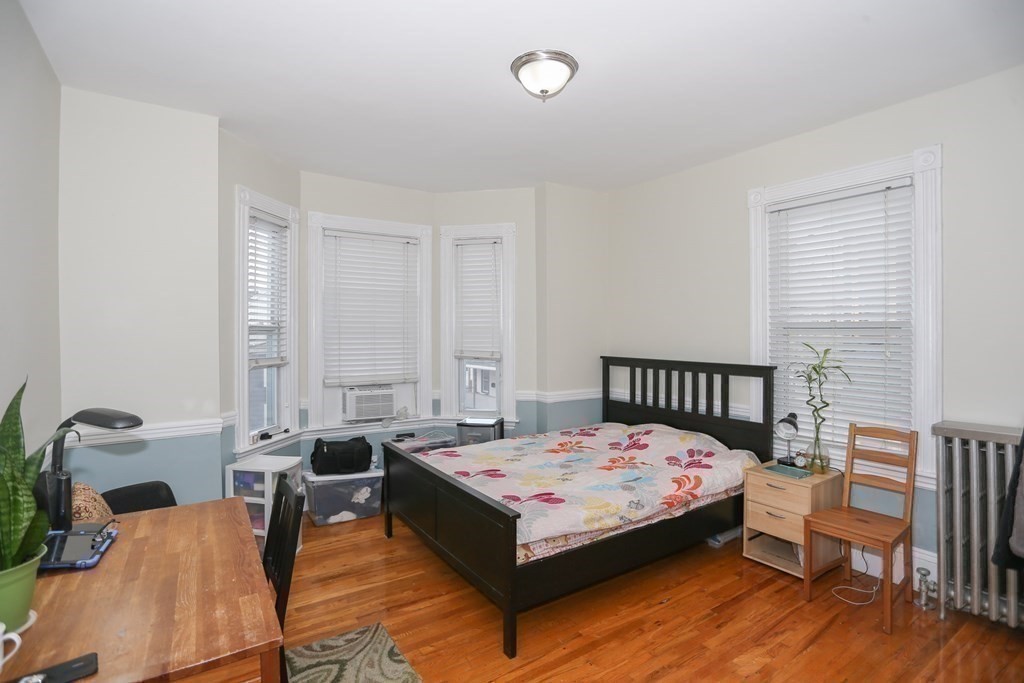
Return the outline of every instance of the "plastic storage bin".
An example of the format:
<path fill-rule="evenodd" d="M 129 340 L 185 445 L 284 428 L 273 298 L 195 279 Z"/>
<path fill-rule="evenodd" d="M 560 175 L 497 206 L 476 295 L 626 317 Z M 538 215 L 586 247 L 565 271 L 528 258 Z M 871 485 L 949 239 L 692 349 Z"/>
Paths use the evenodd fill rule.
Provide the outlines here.
<path fill-rule="evenodd" d="M 489 442 L 495 440 L 504 439 L 504 418 L 467 418 L 457 424 L 458 444 L 460 446 Z"/>
<path fill-rule="evenodd" d="M 396 439 L 390 440 L 394 445 L 410 453 L 415 453 L 442 448 L 450 448 L 456 446 L 456 441 L 455 437 L 445 432 L 439 430 L 435 430 L 418 437 L 409 438 L 400 440 Z"/>
<path fill-rule="evenodd" d="M 380 514 L 383 477 L 383 471 L 372 469 L 364 472 L 342 475 L 317 475 L 305 470 L 302 475 L 309 515 L 314 524 L 319 526 L 372 516 Z"/>

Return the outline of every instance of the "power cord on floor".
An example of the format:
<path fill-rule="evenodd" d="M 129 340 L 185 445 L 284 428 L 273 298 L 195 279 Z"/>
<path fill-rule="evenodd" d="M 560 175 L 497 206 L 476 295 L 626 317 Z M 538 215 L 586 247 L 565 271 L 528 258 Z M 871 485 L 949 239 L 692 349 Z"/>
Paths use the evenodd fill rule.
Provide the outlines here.
<path fill-rule="evenodd" d="M 861 606 L 871 604 L 874 600 L 881 585 L 882 578 L 879 578 L 875 586 L 870 589 L 865 589 L 852 586 L 838 586 L 833 588 L 832 592 L 835 597 L 850 605 Z M 858 593 L 867 594 L 871 596 L 868 600 L 859 602 L 846 598 L 839 594 L 840 590 L 853 591 Z M 865 565 L 865 571 L 852 575 L 851 580 L 859 578 L 867 574 L 868 565 L 866 558 L 865 548 L 862 544 L 861 548 L 862 560 Z"/>

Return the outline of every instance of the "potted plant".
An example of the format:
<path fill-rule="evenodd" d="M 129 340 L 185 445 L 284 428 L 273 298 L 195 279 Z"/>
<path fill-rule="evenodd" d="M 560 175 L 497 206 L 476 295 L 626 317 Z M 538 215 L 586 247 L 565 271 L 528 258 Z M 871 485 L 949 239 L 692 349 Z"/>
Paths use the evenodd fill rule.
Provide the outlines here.
<path fill-rule="evenodd" d="M 838 372 L 849 381 L 852 381 L 843 368 L 841 360 L 830 358 L 831 348 L 826 348 L 820 352 L 813 346 L 805 342 L 803 344 L 815 354 L 816 360 L 810 363 L 793 363 L 798 368 L 795 375 L 806 383 L 809 398 L 805 403 L 811 408 L 814 424 L 814 438 L 805 455 L 809 460 L 809 468 L 814 472 L 823 473 L 828 471 L 829 457 L 827 448 L 821 439 L 821 428 L 825 421 L 822 412 L 831 405 L 825 398 L 825 388 L 830 378 L 829 372 L 834 376 Z"/>
<path fill-rule="evenodd" d="M 27 622 L 39 563 L 45 550 L 44 541 L 50 525 L 46 511 L 39 508 L 33 494 L 33 488 L 39 474 L 46 447 L 55 440 L 74 430 L 60 429 L 38 449 L 26 457 L 20 410 L 25 383 L 11 401 L 0 422 L 0 622 L 4 623 L 8 631 L 17 630 Z"/>

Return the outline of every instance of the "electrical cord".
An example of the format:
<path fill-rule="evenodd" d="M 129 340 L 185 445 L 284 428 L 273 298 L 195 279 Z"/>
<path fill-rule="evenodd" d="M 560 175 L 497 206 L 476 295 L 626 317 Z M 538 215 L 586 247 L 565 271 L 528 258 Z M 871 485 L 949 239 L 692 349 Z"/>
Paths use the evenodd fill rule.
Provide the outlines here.
<path fill-rule="evenodd" d="M 848 604 L 856 606 L 861 606 L 871 604 L 874 600 L 881 585 L 882 578 L 880 576 L 878 581 L 874 587 L 870 589 L 865 589 L 853 586 L 838 586 L 833 588 L 832 592 L 835 597 Z M 847 598 L 839 594 L 840 590 L 852 591 L 859 593 L 871 595 L 871 597 L 865 601 L 858 602 Z M 866 558 L 865 548 L 862 544 L 861 549 L 862 560 L 865 565 L 865 571 L 852 575 L 851 581 L 867 575 L 868 564 Z"/>

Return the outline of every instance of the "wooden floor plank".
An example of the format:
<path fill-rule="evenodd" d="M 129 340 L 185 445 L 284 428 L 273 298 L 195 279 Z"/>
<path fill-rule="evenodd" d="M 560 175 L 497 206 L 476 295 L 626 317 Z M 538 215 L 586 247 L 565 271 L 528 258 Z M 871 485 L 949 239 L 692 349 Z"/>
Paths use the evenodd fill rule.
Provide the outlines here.
<path fill-rule="evenodd" d="M 703 545 L 525 613 L 519 617 L 519 657 L 509 661 L 501 651 L 501 613 L 396 520 L 394 538 L 384 539 L 380 517 L 321 527 L 304 522 L 304 546 L 297 559 L 285 633 L 286 648 L 302 645 L 381 621 L 424 681 L 616 681 L 741 680 L 1024 681 L 1024 631 L 955 612 L 939 623 L 935 611 L 925 612 L 900 601 L 894 609 L 894 634 L 887 637 L 881 630 L 881 603 L 860 607 L 844 604 L 832 596 L 830 588 L 841 583 L 838 570 L 816 581 L 814 601 L 803 601 L 801 580 L 742 557 L 739 542 L 717 550 Z M 244 680 L 248 670 L 241 666 L 233 680 Z"/>

